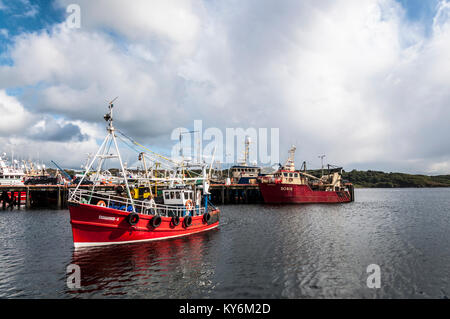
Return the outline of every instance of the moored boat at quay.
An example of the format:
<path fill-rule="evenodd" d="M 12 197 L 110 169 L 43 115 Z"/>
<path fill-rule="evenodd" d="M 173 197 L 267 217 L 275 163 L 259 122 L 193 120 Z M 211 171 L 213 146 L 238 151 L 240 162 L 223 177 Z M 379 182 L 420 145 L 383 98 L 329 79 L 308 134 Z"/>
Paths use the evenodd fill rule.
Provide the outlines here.
<path fill-rule="evenodd" d="M 0 185 L 23 185 L 26 174 L 23 167 L 20 166 L 18 160 L 11 160 L 11 164 L 9 165 L 6 157 L 6 153 L 0 154 Z"/>
<path fill-rule="evenodd" d="M 249 137 L 246 137 L 245 141 L 245 145 L 244 156 L 243 160 L 236 165 L 233 166 L 229 169 L 230 181 L 231 184 L 257 184 L 257 179 L 261 171 L 261 167 L 254 165 L 248 165 L 249 153 L 249 149 L 251 141 Z"/>
<path fill-rule="evenodd" d="M 24 185 L 24 180 L 26 177 L 26 173 L 24 170 L 24 165 L 20 166 L 18 161 L 13 159 L 9 164 L 5 153 L 0 154 L 0 185 L 11 186 L 19 186 Z M 2 192 L 0 195 L 0 205 L 4 206 L 6 203 L 10 204 L 14 203 L 18 201 L 20 196 L 20 201 L 26 201 L 26 192 L 9 192 Z"/>
<path fill-rule="evenodd" d="M 145 160 L 146 156 L 144 152 L 139 153 L 139 160 L 143 160 L 145 168 L 145 178 L 139 181 L 146 183 L 150 196 L 135 197 L 139 192 L 132 193 L 132 188 L 129 184 L 126 171 L 122 162 L 117 142 L 117 137 L 112 118 L 113 104 L 109 103 L 109 111 L 104 117 L 108 124 L 107 129 L 108 134 L 95 156 L 88 166 L 84 175 L 77 186 L 69 195 L 69 207 L 74 246 L 79 247 L 132 243 L 173 238 L 189 235 L 214 229 L 219 226 L 220 211 L 209 200 L 209 184 L 206 172 L 206 164 L 199 164 L 193 165 L 193 169 L 200 170 L 203 175 L 187 178 L 185 172 L 189 168 L 187 163 L 177 163 L 167 160 L 173 167 L 168 167 L 164 177 L 154 177 L 148 172 Z M 105 159 L 116 158 L 120 164 L 124 185 L 116 188 L 115 192 L 95 191 L 96 182 L 87 190 L 80 187 L 96 161 L 97 172 L 101 172 Z M 151 192 L 151 183 L 156 180 L 161 185 L 166 186 L 162 193 L 162 203 L 156 203 L 156 197 Z M 115 148 L 116 154 L 112 155 L 110 150 L 111 145 Z M 203 185 L 197 185 L 197 180 L 203 180 Z M 154 162 L 154 158 L 149 159 Z"/>
<path fill-rule="evenodd" d="M 265 203 L 278 204 L 286 204 L 290 203 L 294 204 L 311 203 L 344 203 L 354 201 L 354 189 L 352 184 L 343 182 L 341 173 L 342 168 L 329 169 L 326 175 L 319 178 L 306 172 L 306 167 L 302 170 L 295 170 L 295 164 L 294 157 L 296 149 L 294 145 L 289 152 L 289 157 L 285 165 L 278 170 L 274 175 L 259 177 L 259 186 L 261 194 Z"/>

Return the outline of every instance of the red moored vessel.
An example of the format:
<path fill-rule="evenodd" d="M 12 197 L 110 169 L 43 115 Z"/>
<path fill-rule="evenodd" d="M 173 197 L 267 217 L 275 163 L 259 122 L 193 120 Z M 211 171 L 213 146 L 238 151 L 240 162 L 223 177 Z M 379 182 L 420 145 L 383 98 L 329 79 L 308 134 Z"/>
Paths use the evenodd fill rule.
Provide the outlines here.
<path fill-rule="evenodd" d="M 20 200 L 23 204 L 26 200 L 26 192 L 8 192 L 8 196 L 9 196 L 17 201 L 19 200 L 19 196 L 20 198 Z"/>
<path fill-rule="evenodd" d="M 275 174 L 268 176 L 264 176 L 259 179 L 259 185 L 260 191 L 265 203 L 281 204 L 290 203 L 296 204 L 307 203 L 344 203 L 354 201 L 354 189 L 352 184 L 343 182 L 341 176 L 342 168 L 329 169 L 327 174 L 319 178 L 307 173 L 306 166 L 304 170 L 295 170 L 295 164 L 294 160 L 295 150 L 293 146 L 289 152 L 290 154 L 285 166 L 280 168 Z"/>
<path fill-rule="evenodd" d="M 112 110 L 113 106 L 112 101 L 109 106 L 109 112 L 105 116 L 108 134 L 97 153 L 89 165 L 75 190 L 70 192 L 69 201 L 69 207 L 74 245 L 76 247 L 121 244 L 174 238 L 193 234 L 210 230 L 218 227 L 219 223 L 220 211 L 209 202 L 209 185 L 206 170 L 206 164 L 196 164 L 191 166 L 202 171 L 202 176 L 186 178 L 185 173 L 190 165 L 186 163 L 176 163 L 170 160 L 165 159 L 178 166 L 165 169 L 163 178 L 157 178 L 158 184 L 166 188 L 162 192 L 162 198 L 154 197 L 151 191 L 151 183 L 153 179 L 147 170 L 145 158 L 149 154 L 139 153 L 139 160 L 144 162 L 145 176 L 138 182 L 145 184 L 144 188 L 148 190 L 148 195 L 141 194 L 141 188 L 134 189 L 128 184 L 127 173 L 122 162 L 116 139 L 115 130 L 112 124 Z M 95 181 L 99 176 L 105 160 L 111 158 L 118 159 L 124 179 L 125 185 L 118 185 L 114 192 L 98 191 Z M 80 186 L 97 160 L 96 176 L 90 189 L 79 189 Z M 116 156 L 110 153 L 110 146 L 115 146 Z M 198 180 L 203 181 L 203 185 L 197 185 Z M 156 163 L 155 158 L 150 158 L 151 162 Z M 159 168 L 162 163 L 158 162 Z"/>
<path fill-rule="evenodd" d="M 219 226 L 219 210 L 215 209 L 205 212 L 202 208 L 199 214 L 196 210 L 193 215 L 188 214 L 180 218 L 175 207 L 171 210 L 160 207 L 156 207 L 144 213 L 135 213 L 97 205 L 78 203 L 75 199 L 69 203 L 69 208 L 72 227 L 73 239 L 75 247 L 121 244 L 136 242 L 158 240 L 180 237 L 189 235 L 213 229 Z M 179 209 L 178 213 L 183 214 L 183 209 Z M 90 195 L 85 191 L 86 196 Z M 168 213 L 164 217 L 164 212 Z"/>
<path fill-rule="evenodd" d="M 0 190 L 0 204 L 2 207 L 3 203 L 10 205 L 16 205 L 20 200 L 21 204 L 26 202 L 26 192 L 13 192 L 7 191 L 9 192 L 4 192 Z"/>

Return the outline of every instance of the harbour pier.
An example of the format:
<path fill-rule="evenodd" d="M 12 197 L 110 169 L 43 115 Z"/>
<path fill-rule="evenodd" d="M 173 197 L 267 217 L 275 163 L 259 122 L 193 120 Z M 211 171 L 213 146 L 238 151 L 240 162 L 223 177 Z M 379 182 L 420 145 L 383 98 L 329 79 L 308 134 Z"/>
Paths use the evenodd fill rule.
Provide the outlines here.
<path fill-rule="evenodd" d="M 28 209 L 37 207 L 63 209 L 67 208 L 68 197 L 70 189 L 75 189 L 76 185 L 0 185 L 0 209 L 10 209 L 24 207 Z M 219 184 L 212 184 L 210 187 L 211 199 L 213 203 L 217 205 L 234 204 L 249 204 L 262 202 L 262 198 L 257 184 L 233 184 L 229 185 Z M 114 193 L 114 189 L 116 185 L 98 185 L 94 188 L 98 190 Z M 91 189 L 92 185 L 81 185 L 80 189 Z"/>
<path fill-rule="evenodd" d="M 0 185 L 0 195 L 1 209 L 12 209 L 15 207 L 20 208 L 22 205 L 28 209 L 37 207 L 62 209 L 67 207 L 68 196 L 70 189 L 75 189 L 76 185 Z M 114 186 L 110 185 L 98 185 L 95 189 L 114 192 Z M 93 186 L 88 185 L 84 186 L 83 185 L 79 187 L 83 189 L 88 189 Z"/>
<path fill-rule="evenodd" d="M 246 204 L 261 203 L 262 199 L 258 184 L 233 184 L 229 185 L 219 184 L 211 184 L 210 189 L 212 202 L 218 204 Z"/>

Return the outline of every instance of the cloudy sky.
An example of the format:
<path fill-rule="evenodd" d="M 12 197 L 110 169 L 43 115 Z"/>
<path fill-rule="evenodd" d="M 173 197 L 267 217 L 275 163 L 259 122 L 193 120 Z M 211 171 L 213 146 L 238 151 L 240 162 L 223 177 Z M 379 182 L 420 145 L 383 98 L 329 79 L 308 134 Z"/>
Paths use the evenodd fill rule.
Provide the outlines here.
<path fill-rule="evenodd" d="M 434 174 L 450 174 L 450 3 L 445 0 L 230 0 L 180 1 L 58 0 L 52 1 L 0 0 L 0 152 L 14 152 L 16 156 L 41 160 L 49 164 L 53 159 L 65 167 L 79 167 L 88 152 L 94 152 L 105 133 L 103 117 L 108 99 L 120 96 L 116 103 L 117 126 L 140 142 L 168 155 L 175 142 L 169 138 L 176 127 L 193 128 L 194 120 L 203 120 L 203 128 L 279 128 L 279 158 L 284 161 L 291 144 L 297 145 L 297 164 L 306 159 L 310 167 L 320 167 L 319 155 L 326 154 L 326 162 L 343 165 L 345 169 L 367 169 Z M 66 10 L 71 3 L 77 3 L 81 10 L 81 28 L 70 28 L 66 20 L 69 15 Z"/>

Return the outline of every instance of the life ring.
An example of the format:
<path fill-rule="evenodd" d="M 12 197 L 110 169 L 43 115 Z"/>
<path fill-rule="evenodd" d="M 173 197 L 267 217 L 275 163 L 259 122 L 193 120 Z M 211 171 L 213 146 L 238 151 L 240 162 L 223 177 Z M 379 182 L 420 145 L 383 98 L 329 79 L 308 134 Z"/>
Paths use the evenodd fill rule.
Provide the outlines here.
<path fill-rule="evenodd" d="M 180 222 L 180 218 L 177 216 L 173 216 L 171 220 L 171 224 L 174 226 L 178 226 Z"/>
<path fill-rule="evenodd" d="M 97 202 L 97 206 L 106 207 L 106 203 L 102 200 L 101 200 Z"/>
<path fill-rule="evenodd" d="M 156 228 L 160 226 L 161 225 L 161 221 L 162 221 L 161 217 L 157 215 L 158 216 L 154 216 L 151 220 L 151 226 L 154 228 Z"/>
<path fill-rule="evenodd" d="M 134 213 L 132 213 L 128 215 L 127 219 L 128 223 L 132 226 L 136 225 L 139 221 L 140 218 L 138 214 Z"/>
<path fill-rule="evenodd" d="M 203 220 L 206 224 L 207 223 L 210 221 L 211 217 L 210 213 L 208 212 L 207 212 L 203 214 Z"/>
<path fill-rule="evenodd" d="M 190 199 L 186 201 L 185 206 L 187 211 L 192 211 L 194 207 L 192 200 L 191 201 Z"/>
<path fill-rule="evenodd" d="M 183 223 L 186 228 L 190 226 L 191 226 L 192 222 L 192 217 L 188 215 L 184 217 Z"/>

